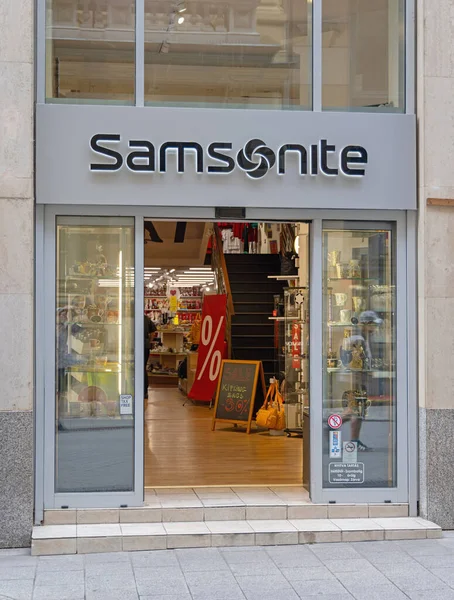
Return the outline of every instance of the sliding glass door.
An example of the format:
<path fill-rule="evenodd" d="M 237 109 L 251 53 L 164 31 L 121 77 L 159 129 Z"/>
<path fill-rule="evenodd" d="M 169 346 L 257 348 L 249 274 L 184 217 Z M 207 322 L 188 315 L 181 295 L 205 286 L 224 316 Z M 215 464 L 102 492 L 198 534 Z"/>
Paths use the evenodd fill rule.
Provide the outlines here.
<path fill-rule="evenodd" d="M 47 497 L 55 507 L 139 505 L 143 498 L 142 428 L 143 424 L 143 348 L 141 332 L 142 320 L 136 320 L 136 280 L 138 251 L 142 254 L 142 242 L 137 249 L 135 218 L 57 216 L 51 221 L 54 234 L 47 248 L 48 269 L 54 276 L 52 288 L 46 289 L 47 347 L 49 360 L 45 367 L 49 384 L 46 388 L 47 442 L 53 455 L 52 463 L 46 462 Z"/>

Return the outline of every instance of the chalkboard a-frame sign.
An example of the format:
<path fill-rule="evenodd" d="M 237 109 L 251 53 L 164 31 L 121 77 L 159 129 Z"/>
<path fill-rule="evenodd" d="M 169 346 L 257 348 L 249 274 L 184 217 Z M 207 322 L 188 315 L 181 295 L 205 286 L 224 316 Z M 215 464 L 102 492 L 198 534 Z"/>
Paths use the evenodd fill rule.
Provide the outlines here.
<path fill-rule="evenodd" d="M 216 430 L 216 422 L 227 422 L 235 424 L 247 424 L 247 434 L 250 434 L 254 403 L 259 377 L 263 388 L 263 398 L 266 394 L 266 388 L 263 367 L 261 361 L 223 360 L 221 366 L 215 402 L 212 431 Z"/>

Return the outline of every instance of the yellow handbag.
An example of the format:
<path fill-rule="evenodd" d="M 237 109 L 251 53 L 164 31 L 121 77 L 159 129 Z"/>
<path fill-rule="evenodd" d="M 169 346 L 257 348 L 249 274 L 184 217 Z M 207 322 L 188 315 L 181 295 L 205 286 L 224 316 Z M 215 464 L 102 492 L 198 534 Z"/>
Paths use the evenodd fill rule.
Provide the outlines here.
<path fill-rule="evenodd" d="M 256 418 L 256 424 L 261 427 L 271 429 L 275 429 L 277 424 L 278 416 L 278 412 L 277 408 L 273 404 L 273 400 L 275 395 L 276 389 L 273 383 L 269 388 L 265 399 L 264 403 L 257 413 Z"/>
<path fill-rule="evenodd" d="M 277 420 L 276 425 L 273 429 L 280 430 L 284 430 L 286 427 L 285 408 L 284 410 L 283 400 L 282 396 L 278 388 L 278 382 L 275 383 L 276 388 L 274 400 L 274 405 L 277 411 Z"/>

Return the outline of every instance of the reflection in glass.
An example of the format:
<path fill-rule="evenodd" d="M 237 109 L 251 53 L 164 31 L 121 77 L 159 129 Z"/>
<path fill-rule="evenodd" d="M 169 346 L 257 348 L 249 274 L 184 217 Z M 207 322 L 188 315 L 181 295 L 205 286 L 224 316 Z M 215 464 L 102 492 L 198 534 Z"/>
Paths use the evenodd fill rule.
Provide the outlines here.
<path fill-rule="evenodd" d="M 130 104 L 134 103 L 135 51 L 135 1 L 131 0 L 47 0 L 46 7 L 46 101 L 72 102 L 95 102 L 101 100 L 122 104 Z"/>
<path fill-rule="evenodd" d="M 393 230 L 351 230 L 347 228 L 343 230 L 323 230 L 323 261 L 323 333 L 324 339 L 323 374 L 323 475 L 324 487 L 395 487 L 396 481 L 396 337 L 395 240 Z"/>
<path fill-rule="evenodd" d="M 311 32 L 308 22 L 308 6 L 313 5 L 305 0 L 227 0 L 221 3 L 208 0 L 145 0 L 145 98 L 148 103 L 156 104 L 268 108 L 310 108 Z"/>
<path fill-rule="evenodd" d="M 133 489 L 134 453 L 134 230 L 132 219 L 87 218 L 70 217 L 57 219 L 56 378 L 56 492 L 124 491 Z"/>
<path fill-rule="evenodd" d="M 385 111 L 403 112 L 404 108 L 404 4 L 404 0 L 323 0 L 322 7 L 323 12 L 322 49 L 323 106 L 325 109 Z"/>

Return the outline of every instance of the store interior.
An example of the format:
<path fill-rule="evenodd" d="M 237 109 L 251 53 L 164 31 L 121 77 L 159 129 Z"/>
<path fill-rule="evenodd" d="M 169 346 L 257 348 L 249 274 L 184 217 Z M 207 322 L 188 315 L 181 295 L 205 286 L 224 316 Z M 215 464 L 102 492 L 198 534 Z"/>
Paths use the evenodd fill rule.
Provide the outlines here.
<path fill-rule="evenodd" d="M 137 416 L 137 372 L 142 372 L 144 387 L 144 460 L 145 488 L 212 486 L 310 486 L 310 414 L 309 329 L 311 315 L 322 322 L 322 389 L 314 400 L 323 410 L 323 455 L 325 487 L 344 485 L 345 463 L 360 463 L 362 471 L 355 474 L 365 486 L 393 486 L 396 456 L 396 246 L 393 228 L 367 228 L 360 224 L 322 229 L 322 306 L 309 307 L 309 249 L 310 227 L 308 223 L 265 223 L 144 220 L 144 306 L 134 304 L 139 278 L 135 275 L 134 218 L 57 217 L 56 404 L 56 488 L 59 492 L 129 490 L 134 486 L 135 420 Z M 144 360 L 137 366 L 135 323 L 144 318 Z"/>
<path fill-rule="evenodd" d="M 303 409 L 308 410 L 308 227 L 307 223 L 176 222 L 147 220 L 145 224 L 144 267 L 144 313 L 152 322 L 149 339 L 146 343 L 148 396 L 145 401 L 145 487 L 275 485 L 301 485 L 303 481 Z M 254 419 L 265 399 L 260 383 L 252 400 L 250 434 L 246 423 L 217 422 L 214 432 L 212 427 L 219 375 L 216 364 L 209 362 L 199 382 L 195 382 L 203 368 L 203 360 L 199 358 L 200 343 L 214 341 L 215 315 L 211 338 L 203 332 L 203 318 L 211 318 L 207 297 L 227 296 L 222 358 L 237 361 L 258 361 L 262 367 L 266 388 L 278 389 L 279 398 L 274 398 L 274 406 L 281 400 L 285 423 L 274 429 L 260 427 Z M 298 344 L 292 346 L 291 324 L 286 334 L 285 324 L 297 311 L 302 318 L 298 324 Z M 212 365 L 216 381 L 211 382 L 205 374 Z M 294 302 L 299 292 L 302 304 Z M 291 350 L 298 345 L 298 354 Z"/>

